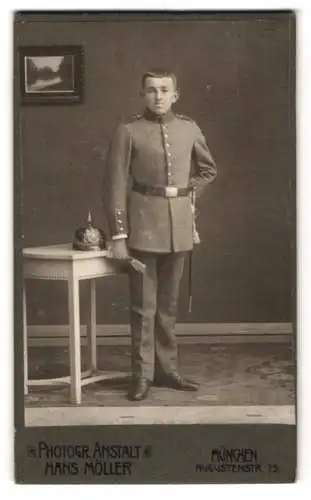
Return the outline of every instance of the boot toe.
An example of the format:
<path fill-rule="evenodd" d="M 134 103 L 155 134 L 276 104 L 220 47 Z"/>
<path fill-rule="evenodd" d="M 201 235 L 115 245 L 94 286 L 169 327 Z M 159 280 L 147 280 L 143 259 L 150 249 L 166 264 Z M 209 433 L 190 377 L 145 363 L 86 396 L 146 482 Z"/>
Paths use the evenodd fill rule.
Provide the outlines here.
<path fill-rule="evenodd" d="M 140 379 L 135 380 L 132 385 L 128 394 L 128 399 L 131 401 L 140 401 L 146 398 L 151 384 L 149 380 L 144 378 L 140 378 Z"/>
<path fill-rule="evenodd" d="M 178 390 L 191 391 L 196 391 L 200 388 L 198 383 L 183 377 L 178 373 L 176 372 L 169 374 L 163 378 L 154 380 L 155 385 L 174 389 Z"/>

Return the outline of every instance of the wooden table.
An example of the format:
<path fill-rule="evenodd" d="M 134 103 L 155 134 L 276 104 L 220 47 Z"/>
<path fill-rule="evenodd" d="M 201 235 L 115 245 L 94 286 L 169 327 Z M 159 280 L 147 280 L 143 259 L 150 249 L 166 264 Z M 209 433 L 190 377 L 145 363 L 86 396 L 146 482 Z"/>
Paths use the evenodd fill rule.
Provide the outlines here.
<path fill-rule="evenodd" d="M 97 370 L 96 331 L 96 278 L 120 274 L 122 271 L 115 262 L 108 259 L 109 251 L 88 251 L 84 252 L 72 250 L 72 244 L 64 244 L 51 246 L 27 248 L 23 250 L 23 330 L 24 352 L 24 394 L 28 395 L 28 388 L 32 386 L 70 384 L 70 399 L 73 404 L 81 404 L 81 387 L 90 383 L 115 377 L 128 375 L 121 372 L 104 372 Z M 48 379 L 42 379 L 28 380 L 27 322 L 26 293 L 26 279 L 55 280 L 68 281 L 69 337 L 70 376 Z M 89 280 L 90 305 L 87 329 L 88 361 L 88 371 L 81 373 L 81 364 L 79 284 L 80 280 Z"/>

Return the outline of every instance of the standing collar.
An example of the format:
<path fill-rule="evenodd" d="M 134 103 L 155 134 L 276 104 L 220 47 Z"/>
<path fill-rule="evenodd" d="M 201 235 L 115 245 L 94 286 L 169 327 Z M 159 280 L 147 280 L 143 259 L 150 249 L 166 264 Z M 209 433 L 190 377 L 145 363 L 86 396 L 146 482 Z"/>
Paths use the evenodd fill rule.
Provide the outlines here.
<path fill-rule="evenodd" d="M 157 115 L 148 109 L 146 109 L 143 115 L 146 120 L 151 121 L 158 123 L 166 123 L 172 121 L 175 117 L 175 115 L 172 110 L 170 110 L 166 113 L 163 115 Z"/>

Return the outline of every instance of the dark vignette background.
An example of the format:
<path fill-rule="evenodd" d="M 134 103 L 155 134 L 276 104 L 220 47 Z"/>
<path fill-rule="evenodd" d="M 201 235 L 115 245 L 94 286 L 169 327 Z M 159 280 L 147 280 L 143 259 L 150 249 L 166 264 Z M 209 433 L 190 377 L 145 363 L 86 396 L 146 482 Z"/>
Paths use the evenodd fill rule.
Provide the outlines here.
<path fill-rule="evenodd" d="M 16 24 L 16 42 L 17 46 L 34 45 L 82 45 L 84 50 L 85 96 L 83 105 L 21 106 L 19 110 L 19 143 L 23 185 L 22 189 L 24 246 L 43 245 L 71 242 L 75 228 L 84 224 L 89 207 L 98 226 L 104 227 L 101 194 L 104 160 L 110 138 L 120 120 L 128 118 L 141 110 L 139 89 L 141 73 L 152 66 L 165 66 L 178 72 L 181 98 L 175 109 L 197 121 L 204 132 L 219 168 L 219 176 L 200 200 L 200 229 L 202 244 L 194 251 L 194 303 L 192 316 L 187 314 L 187 284 L 185 272 L 180 301 L 179 322 L 289 322 L 293 320 L 292 302 L 293 278 L 294 224 L 295 154 L 293 144 L 291 106 L 292 81 L 290 44 L 292 35 L 289 16 L 257 15 L 185 20 L 182 16 L 169 19 L 164 16 L 157 21 L 147 15 L 145 20 L 93 22 L 86 18 L 80 22 L 27 21 Z M 67 305 L 59 301 L 64 283 L 29 282 L 29 324 L 67 324 Z M 126 280 L 121 276 L 98 283 L 98 323 L 128 323 L 128 293 Z M 81 288 L 82 318 L 84 322 L 87 291 L 83 282 Z"/>

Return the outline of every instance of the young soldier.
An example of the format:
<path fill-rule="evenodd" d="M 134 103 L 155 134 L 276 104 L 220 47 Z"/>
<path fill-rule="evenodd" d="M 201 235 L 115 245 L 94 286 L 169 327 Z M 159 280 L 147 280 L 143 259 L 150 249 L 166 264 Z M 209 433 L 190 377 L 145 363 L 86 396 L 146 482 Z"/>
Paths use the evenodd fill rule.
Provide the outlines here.
<path fill-rule="evenodd" d="M 201 131 L 195 122 L 186 117 L 174 114 L 170 107 L 178 100 L 176 76 L 171 72 L 155 71 L 143 74 L 141 95 L 145 105 L 144 113 L 119 126 L 111 142 L 108 154 L 104 187 L 104 203 L 111 233 L 113 256 L 118 259 L 136 258 L 146 265 L 145 273 L 141 274 L 130 268 L 129 275 L 131 308 L 130 315 L 132 346 L 132 381 L 128 399 L 137 401 L 145 398 L 152 383 L 181 390 L 197 390 L 197 384 L 182 377 L 178 372 L 177 357 L 177 344 L 174 332 L 176 319 L 179 285 L 183 272 L 185 254 L 193 249 L 193 213 L 191 201 L 191 191 L 195 189 L 198 196 L 203 188 L 216 177 L 216 167 Z"/>

